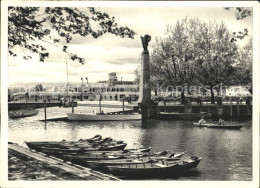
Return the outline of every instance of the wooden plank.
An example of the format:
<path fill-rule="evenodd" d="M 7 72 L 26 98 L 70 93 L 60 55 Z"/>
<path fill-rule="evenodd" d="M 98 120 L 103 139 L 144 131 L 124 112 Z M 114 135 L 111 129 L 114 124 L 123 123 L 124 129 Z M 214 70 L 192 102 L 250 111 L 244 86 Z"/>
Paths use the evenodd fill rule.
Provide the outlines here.
<path fill-rule="evenodd" d="M 90 176 L 95 177 L 96 180 L 121 180 L 111 175 L 104 174 L 100 172 L 94 171 L 91 169 L 80 166 L 79 165 L 69 164 L 60 159 L 58 159 L 54 157 L 48 157 L 44 154 L 38 152 L 32 151 L 28 148 L 23 147 L 13 143 L 9 143 L 7 148 L 15 151 L 19 153 L 35 159 L 47 164 L 51 166 L 50 167 L 59 169 L 65 171 L 82 178 L 88 180 Z"/>

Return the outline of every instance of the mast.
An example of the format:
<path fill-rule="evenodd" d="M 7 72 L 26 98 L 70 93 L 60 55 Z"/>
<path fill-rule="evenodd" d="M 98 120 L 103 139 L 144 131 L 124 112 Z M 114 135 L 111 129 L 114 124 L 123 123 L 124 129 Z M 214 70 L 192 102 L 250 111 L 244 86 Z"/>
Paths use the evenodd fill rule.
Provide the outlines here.
<path fill-rule="evenodd" d="M 102 95 L 100 93 L 99 105 L 100 115 L 102 111 L 101 110 L 101 99 Z"/>
<path fill-rule="evenodd" d="M 125 99 L 124 96 L 122 101 L 123 103 L 123 114 L 125 114 L 124 107 L 124 101 Z"/>
<path fill-rule="evenodd" d="M 67 81 L 67 99 L 68 97 L 68 88 L 69 90 L 68 85 L 69 84 L 68 77 L 68 71 L 67 58 L 66 59 L 66 67 Z"/>

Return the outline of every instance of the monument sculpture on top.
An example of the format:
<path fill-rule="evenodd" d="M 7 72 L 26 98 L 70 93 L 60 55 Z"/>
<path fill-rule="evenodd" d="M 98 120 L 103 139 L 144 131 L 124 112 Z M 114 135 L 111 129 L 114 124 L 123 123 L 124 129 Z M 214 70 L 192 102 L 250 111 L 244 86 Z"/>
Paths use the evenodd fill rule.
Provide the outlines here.
<path fill-rule="evenodd" d="M 148 44 L 151 40 L 151 36 L 146 34 L 145 34 L 143 38 L 141 35 L 141 39 L 144 51 L 149 51 L 147 50 Z"/>
<path fill-rule="evenodd" d="M 157 105 L 151 100 L 151 96 L 150 77 L 150 67 L 149 56 L 149 52 L 147 48 L 149 43 L 151 40 L 151 36 L 147 34 L 146 33 L 143 37 L 141 36 L 142 45 L 143 47 L 143 51 L 141 55 L 141 66 L 139 94 L 139 98 L 137 102 L 142 111 L 142 116 L 145 120 L 145 118 L 150 118 L 156 115 L 156 113 Z"/>

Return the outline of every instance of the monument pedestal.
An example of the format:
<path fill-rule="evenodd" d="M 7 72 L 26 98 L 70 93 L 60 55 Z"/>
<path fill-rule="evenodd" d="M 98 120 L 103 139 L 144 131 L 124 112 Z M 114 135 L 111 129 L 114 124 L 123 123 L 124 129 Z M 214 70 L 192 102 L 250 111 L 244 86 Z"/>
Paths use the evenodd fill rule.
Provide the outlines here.
<path fill-rule="evenodd" d="M 149 101 L 145 103 L 138 103 L 138 105 L 141 110 L 142 114 L 142 119 L 156 118 L 157 116 L 158 107 L 158 103 L 155 103 L 155 102 L 151 100 L 152 101 Z"/>
<path fill-rule="evenodd" d="M 191 99 L 192 101 L 191 97 L 186 97 L 186 106 L 184 108 L 184 112 L 187 113 L 192 113 Z"/>
<path fill-rule="evenodd" d="M 217 100 L 218 101 L 217 104 L 217 112 L 219 116 L 221 116 L 223 112 L 222 103 L 222 97 L 218 97 Z"/>

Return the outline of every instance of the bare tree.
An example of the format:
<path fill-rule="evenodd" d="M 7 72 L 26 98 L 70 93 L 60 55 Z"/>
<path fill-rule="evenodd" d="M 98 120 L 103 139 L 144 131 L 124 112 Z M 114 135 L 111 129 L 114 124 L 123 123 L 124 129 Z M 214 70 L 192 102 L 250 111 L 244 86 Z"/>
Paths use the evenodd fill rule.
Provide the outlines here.
<path fill-rule="evenodd" d="M 236 59 L 237 61 L 236 65 L 235 66 L 235 74 L 233 78 L 232 83 L 248 87 L 248 91 L 252 94 L 252 73 L 253 55 L 253 44 L 252 37 L 245 46 L 241 49 L 240 48 Z"/>
<path fill-rule="evenodd" d="M 167 26 L 166 33 L 164 38 L 156 39 L 156 43 L 153 48 L 154 49 L 151 56 L 153 75 L 160 82 L 164 80 L 164 84 L 165 83 L 172 86 L 182 86 L 180 90 L 181 92 L 182 104 L 185 100 L 184 89 L 185 86 L 188 87 L 195 83 L 194 74 L 195 74 L 194 67 L 194 60 L 196 53 L 194 46 L 194 42 L 196 31 L 198 28 L 198 19 L 188 19 L 186 18 L 181 21 L 177 21 L 176 26 Z"/>
<path fill-rule="evenodd" d="M 199 23 L 199 29 L 197 33 L 195 43 L 197 55 L 195 62 L 196 68 L 196 78 L 203 86 L 208 86 L 211 92 L 211 103 L 214 104 L 214 91 L 213 93 L 214 88 L 220 84 L 224 85 L 229 84 L 233 74 L 234 74 L 234 70 L 235 60 L 238 53 L 238 49 L 236 44 L 230 40 L 232 36 L 230 32 L 224 24 L 218 24 L 214 22 L 204 23 Z"/>

